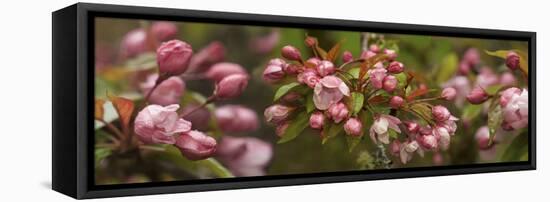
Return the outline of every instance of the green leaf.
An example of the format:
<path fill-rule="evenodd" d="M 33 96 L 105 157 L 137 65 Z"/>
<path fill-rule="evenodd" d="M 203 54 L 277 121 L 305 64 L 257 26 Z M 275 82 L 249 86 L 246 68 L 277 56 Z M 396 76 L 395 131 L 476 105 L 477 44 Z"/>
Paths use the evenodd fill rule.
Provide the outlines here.
<path fill-rule="evenodd" d="M 491 145 L 497 130 L 501 125 L 502 121 L 503 121 L 502 110 L 498 102 L 496 98 L 491 104 L 488 114 L 488 124 L 490 135 L 490 139 L 489 144 Z"/>
<path fill-rule="evenodd" d="M 491 51 L 485 50 L 485 53 L 489 55 L 501 58 L 505 60 L 509 52 L 512 51 L 517 52 L 520 57 L 520 69 L 526 74 L 528 74 L 528 57 L 526 53 L 522 51 L 518 50 L 501 50 Z"/>
<path fill-rule="evenodd" d="M 528 150 L 528 134 L 526 133 L 522 133 L 515 137 L 506 149 L 501 157 L 501 161 L 506 162 L 510 162 L 526 160 L 525 156 L 527 156 L 527 160 L 529 155 Z"/>
<path fill-rule="evenodd" d="M 478 116 L 482 111 L 483 108 L 482 105 L 477 105 L 469 104 L 465 106 L 463 111 L 462 118 L 464 120 L 472 120 Z"/>
<path fill-rule="evenodd" d="M 310 113 L 314 111 L 315 109 L 315 107 L 313 99 L 313 95 L 314 94 L 310 93 L 306 95 L 306 109 L 307 113 Z"/>
<path fill-rule="evenodd" d="M 358 79 L 359 78 L 360 68 L 358 67 L 356 68 L 350 68 L 348 71 L 349 75 L 350 73 L 354 79 Z"/>
<path fill-rule="evenodd" d="M 348 151 L 351 152 L 352 152 L 355 147 L 360 143 L 361 139 L 361 137 L 355 137 L 347 135 L 346 136 L 346 140 L 348 147 Z"/>
<path fill-rule="evenodd" d="M 493 95 L 500 91 L 501 90 L 503 86 L 501 85 L 493 85 L 491 86 L 490 86 L 486 88 L 485 87 L 485 91 L 490 95 Z"/>
<path fill-rule="evenodd" d="M 294 139 L 295 138 L 307 127 L 309 126 L 308 121 L 309 123 L 309 114 L 305 112 L 300 112 L 295 118 L 291 120 L 288 127 L 284 133 L 283 134 L 281 138 L 277 143 L 284 143 Z"/>
<path fill-rule="evenodd" d="M 147 52 L 137 56 L 134 58 L 127 60 L 127 61 L 124 66 L 125 66 L 126 70 L 135 71 L 149 70 L 157 67 L 156 54 L 156 53 L 151 52 Z"/>
<path fill-rule="evenodd" d="M 283 96 L 287 94 L 289 92 L 294 88 L 301 85 L 299 84 L 301 83 L 293 82 L 292 83 L 286 84 L 280 87 L 279 88 L 276 92 L 274 97 L 273 101 L 277 101 L 278 100 Z"/>
<path fill-rule="evenodd" d="M 351 95 L 351 101 L 350 105 L 352 110 L 352 114 L 353 116 L 357 115 L 358 112 L 360 112 L 363 106 L 364 102 L 364 96 L 362 93 L 356 92 L 352 92 Z"/>
<path fill-rule="evenodd" d="M 436 82 L 439 83 L 443 83 L 451 78 L 456 72 L 458 64 L 458 58 L 456 54 L 452 53 L 450 53 L 445 56 L 442 60 L 437 71 Z"/>
<path fill-rule="evenodd" d="M 388 129 L 388 133 L 390 138 L 397 139 L 398 137 L 398 133 L 392 129 Z"/>
<path fill-rule="evenodd" d="M 343 122 L 342 122 L 338 124 L 329 123 L 331 124 L 325 124 L 324 127 L 323 132 L 324 130 L 324 135 L 322 138 L 322 144 L 324 144 L 330 139 L 335 137 L 340 134 L 343 130 Z"/>
<path fill-rule="evenodd" d="M 98 147 L 100 148 L 96 148 L 94 152 L 95 160 L 95 166 L 97 167 L 101 162 L 102 161 L 106 158 L 112 154 L 112 149 L 104 147 Z"/>

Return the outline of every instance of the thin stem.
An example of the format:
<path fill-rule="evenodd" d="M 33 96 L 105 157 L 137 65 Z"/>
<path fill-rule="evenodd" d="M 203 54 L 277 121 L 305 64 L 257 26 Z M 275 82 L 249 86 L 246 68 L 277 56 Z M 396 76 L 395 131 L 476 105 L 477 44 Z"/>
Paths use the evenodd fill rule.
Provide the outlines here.
<path fill-rule="evenodd" d="M 122 139 L 124 136 L 124 134 L 117 128 L 112 124 L 105 121 L 101 119 L 95 119 L 101 122 L 114 133 L 115 133 L 116 136 L 120 139 Z"/>
<path fill-rule="evenodd" d="M 199 110 L 200 109 L 204 108 L 205 106 L 213 102 L 213 100 L 214 102 L 216 98 L 213 94 L 212 96 L 208 97 L 205 102 L 200 105 L 197 106 L 189 111 L 185 113 L 180 114 L 180 117 L 184 117 L 189 115 Z"/>
<path fill-rule="evenodd" d="M 360 58 L 355 60 L 354 60 L 344 63 L 338 67 L 338 69 L 342 69 L 354 63 L 361 63 L 365 61 L 365 59 Z"/>
<path fill-rule="evenodd" d="M 166 149 L 165 148 L 152 146 L 146 145 L 140 145 L 138 146 L 139 148 L 140 149 L 155 151 L 166 151 Z"/>
<path fill-rule="evenodd" d="M 438 97 L 428 98 L 415 100 L 410 102 L 409 104 L 414 104 L 422 102 L 426 102 L 436 100 L 438 100 L 444 98 L 440 96 Z"/>

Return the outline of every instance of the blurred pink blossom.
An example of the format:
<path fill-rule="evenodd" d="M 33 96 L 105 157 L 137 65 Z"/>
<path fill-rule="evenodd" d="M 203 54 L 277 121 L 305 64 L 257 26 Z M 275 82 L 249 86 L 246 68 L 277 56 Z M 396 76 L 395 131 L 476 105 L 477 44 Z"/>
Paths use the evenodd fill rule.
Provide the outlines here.
<path fill-rule="evenodd" d="M 178 104 L 180 101 L 182 95 L 184 94 L 186 86 L 185 82 L 180 78 L 176 76 L 172 76 L 165 80 L 160 83 L 154 90 L 150 96 L 148 101 L 152 103 L 164 106 L 172 104 Z M 146 81 L 140 85 L 140 87 L 144 95 L 147 95 L 155 85 L 158 78 L 158 74 L 153 74 L 148 76 Z"/>
<path fill-rule="evenodd" d="M 233 63 L 226 62 L 222 62 L 220 63 L 214 64 L 205 74 L 206 77 L 217 82 L 221 81 L 221 80 L 230 75 L 235 74 L 239 74 L 248 75 L 246 71 L 241 65 Z"/>
<path fill-rule="evenodd" d="M 251 137 L 240 137 L 224 136 L 219 144 L 216 154 L 220 161 L 226 165 L 232 172 L 235 176 L 260 176 L 266 174 L 265 170 L 273 155 L 272 145 L 262 140 Z"/>
<path fill-rule="evenodd" d="M 225 105 L 218 107 L 215 111 L 215 115 L 218 125 L 223 132 L 229 133 L 248 132 L 255 131 L 259 126 L 259 121 L 257 115 L 254 110 L 253 110 L 241 105 Z"/>
<path fill-rule="evenodd" d="M 391 129 L 398 133 L 402 133 L 398 126 L 401 122 L 398 118 L 390 115 L 381 114 L 376 117 L 370 129 L 370 137 L 375 144 L 379 141 L 385 144 L 389 144 L 389 129 Z"/>
<path fill-rule="evenodd" d="M 269 34 L 262 36 L 256 37 L 251 40 L 249 44 L 249 46 L 255 53 L 262 54 L 267 54 L 271 52 L 277 45 L 279 43 L 280 37 L 280 31 L 277 29 L 273 29 Z"/>

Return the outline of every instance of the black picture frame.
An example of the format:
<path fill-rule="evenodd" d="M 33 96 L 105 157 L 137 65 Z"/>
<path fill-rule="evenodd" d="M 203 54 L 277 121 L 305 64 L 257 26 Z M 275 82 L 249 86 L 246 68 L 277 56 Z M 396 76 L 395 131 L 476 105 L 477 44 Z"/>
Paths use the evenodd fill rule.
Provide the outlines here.
<path fill-rule="evenodd" d="M 104 197 L 170 193 L 247 188 L 328 183 L 401 178 L 526 170 L 536 170 L 536 32 L 481 29 L 390 23 L 296 17 L 173 9 L 80 3 L 52 12 L 52 59 L 53 91 L 52 100 L 53 106 L 52 189 L 78 199 Z M 95 185 L 93 167 L 93 117 L 94 106 L 93 102 L 94 82 L 94 17 L 108 17 L 138 19 L 207 22 L 230 24 L 293 27 L 356 31 L 362 31 L 407 34 L 421 34 L 426 35 L 527 41 L 529 48 L 529 122 L 529 157 L 527 162 L 515 162 L 441 166 L 433 167 L 404 168 L 385 170 L 337 172 L 251 177 L 243 177 L 227 179 L 214 179 L 135 184 L 103 185 Z"/>

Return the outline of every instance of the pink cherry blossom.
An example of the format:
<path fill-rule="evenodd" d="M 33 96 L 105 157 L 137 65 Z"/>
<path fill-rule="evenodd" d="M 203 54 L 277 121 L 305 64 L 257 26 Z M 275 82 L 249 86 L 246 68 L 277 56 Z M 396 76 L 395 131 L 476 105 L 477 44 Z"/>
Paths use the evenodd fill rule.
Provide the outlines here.
<path fill-rule="evenodd" d="M 307 69 L 303 71 L 305 72 L 300 73 L 297 78 L 299 82 L 307 85 L 311 88 L 315 88 L 316 84 L 321 80 L 321 78 L 316 72 L 316 70 L 312 69 Z"/>
<path fill-rule="evenodd" d="M 301 60 L 301 54 L 299 50 L 293 46 L 289 45 L 287 45 L 283 47 L 281 53 L 284 58 L 289 60 L 293 60 L 297 61 Z"/>
<path fill-rule="evenodd" d="M 265 35 L 253 38 L 250 42 L 249 46 L 255 53 L 262 54 L 267 54 L 269 53 L 276 47 L 280 40 L 281 36 L 280 31 L 277 29 L 273 29 L 271 32 Z"/>
<path fill-rule="evenodd" d="M 528 93 L 527 89 L 523 89 L 521 94 L 513 94 L 503 109 L 503 113 L 504 121 L 512 128 L 517 130 L 526 127 L 528 124 L 528 108 L 529 106 Z"/>
<path fill-rule="evenodd" d="M 344 125 L 344 130 L 346 133 L 347 134 L 354 137 L 358 137 L 362 135 L 362 124 L 360 120 L 356 118 L 349 118 Z"/>
<path fill-rule="evenodd" d="M 401 122 L 398 118 L 390 115 L 381 114 L 376 117 L 370 129 L 370 138 L 371 138 L 373 142 L 377 143 L 379 141 L 385 144 L 389 144 L 389 129 L 391 129 L 398 133 L 402 133 L 398 126 Z"/>
<path fill-rule="evenodd" d="M 483 126 L 478 129 L 475 134 L 475 140 L 476 140 L 478 144 L 478 148 L 481 150 L 485 150 L 490 148 L 489 142 L 490 140 L 490 132 L 488 126 Z"/>
<path fill-rule="evenodd" d="M 470 103 L 475 104 L 480 104 L 486 101 L 489 97 L 489 96 L 486 91 L 482 88 L 478 86 L 477 86 L 468 94 L 466 98 Z"/>
<path fill-rule="evenodd" d="M 505 62 L 507 67 L 512 71 L 516 69 L 520 66 L 520 58 L 518 54 L 512 51 L 511 51 L 507 54 Z"/>
<path fill-rule="evenodd" d="M 180 102 L 180 97 L 184 94 L 186 85 L 184 81 L 180 77 L 172 76 L 165 80 L 160 83 L 152 93 L 149 98 L 149 102 L 156 104 L 162 105 L 164 106 L 172 104 L 176 104 Z M 146 82 L 142 83 L 140 87 L 144 95 L 147 95 L 155 85 L 158 78 L 158 74 L 153 74 L 148 76 Z"/>
<path fill-rule="evenodd" d="M 504 86 L 513 86 L 517 84 L 517 80 L 513 73 L 509 72 L 505 72 L 501 74 L 500 78 L 499 83 Z"/>
<path fill-rule="evenodd" d="M 392 96 L 390 99 L 389 105 L 393 108 L 396 109 L 400 108 L 404 103 L 404 99 L 402 97 L 398 96 Z"/>
<path fill-rule="evenodd" d="M 235 74 L 239 74 L 248 75 L 246 71 L 241 65 L 233 63 L 226 62 L 222 62 L 220 63 L 214 64 L 205 74 L 206 77 L 217 82 L 221 81 L 224 78 L 230 75 Z"/>
<path fill-rule="evenodd" d="M 471 90 L 471 86 L 469 81 L 467 77 L 465 76 L 456 76 L 451 79 L 441 86 L 445 88 L 450 87 L 455 88 L 456 92 L 455 104 L 460 107 L 463 106 L 465 98 Z"/>
<path fill-rule="evenodd" d="M 272 145 L 262 140 L 251 137 L 240 137 L 224 136 L 218 146 L 216 155 L 220 161 L 224 164 L 237 176 L 260 176 L 266 174 L 266 167 L 270 161 L 273 155 Z"/>
<path fill-rule="evenodd" d="M 445 99 L 446 100 L 454 100 L 457 94 L 457 90 L 456 92 L 455 88 L 451 87 L 447 87 L 442 90 L 441 97 Z"/>
<path fill-rule="evenodd" d="M 293 109 L 294 108 L 279 104 L 276 104 L 269 107 L 264 111 L 264 115 L 267 122 L 278 124 L 286 120 L 293 110 Z"/>
<path fill-rule="evenodd" d="M 445 107 L 441 105 L 437 105 L 432 108 L 432 114 L 435 120 L 439 122 L 443 122 L 448 120 L 449 119 L 451 115 L 448 109 Z"/>
<path fill-rule="evenodd" d="M 479 64 L 480 60 L 480 55 L 478 49 L 474 48 L 470 48 L 466 50 L 463 56 L 463 58 L 462 60 L 467 63 L 467 64 L 471 66 L 475 66 L 475 65 Z"/>
<path fill-rule="evenodd" d="M 388 56 L 388 60 L 391 61 L 395 60 L 397 57 L 398 56 L 395 50 L 388 49 L 384 49 L 384 54 L 385 54 Z"/>
<path fill-rule="evenodd" d="M 309 123 L 310 127 L 316 129 L 322 129 L 325 122 L 325 117 L 322 112 L 318 111 L 315 112 L 311 114 L 313 115 L 310 116 Z"/>
<path fill-rule="evenodd" d="M 390 93 L 394 91 L 397 86 L 398 82 L 395 76 L 391 75 L 387 75 L 383 80 L 383 89 L 388 92 Z"/>
<path fill-rule="evenodd" d="M 329 117 L 336 123 L 340 123 L 342 120 L 346 119 L 349 115 L 349 111 L 345 104 L 341 102 L 334 104 L 329 107 L 328 112 Z"/>
<path fill-rule="evenodd" d="M 342 60 L 344 63 L 351 62 L 353 59 L 353 54 L 349 51 L 344 51 L 342 55 Z"/>
<path fill-rule="evenodd" d="M 387 71 L 391 73 L 396 74 L 403 72 L 404 68 L 404 65 L 400 62 L 394 61 L 390 63 L 387 68 Z"/>
<path fill-rule="evenodd" d="M 479 73 L 477 76 L 476 82 L 477 86 L 481 87 L 482 88 L 486 88 L 492 85 L 498 84 L 499 83 L 499 79 L 498 75 L 495 74 L 491 68 L 487 67 L 483 67 L 479 72 Z"/>
<path fill-rule="evenodd" d="M 404 142 L 400 145 L 400 159 L 403 164 L 405 164 L 412 160 L 414 153 L 415 152 L 419 149 L 419 145 L 417 141 L 409 141 L 411 140 Z"/>
<path fill-rule="evenodd" d="M 345 96 L 350 96 L 350 90 L 346 84 L 339 78 L 335 76 L 327 76 L 323 78 L 315 85 L 313 99 L 315 105 L 317 109 L 321 110 L 325 110 L 329 108 L 329 106 L 338 102 Z"/>
<path fill-rule="evenodd" d="M 319 75 L 322 77 L 333 74 L 335 71 L 336 70 L 334 64 L 331 62 L 326 60 L 322 60 L 316 67 L 316 69 Z"/>
<path fill-rule="evenodd" d="M 431 150 L 436 149 L 439 143 L 437 137 L 433 134 L 429 134 L 427 135 L 418 135 L 416 138 L 416 139 L 420 146 L 427 150 Z"/>
<path fill-rule="evenodd" d="M 147 44 L 146 40 L 147 36 L 146 32 L 144 29 L 138 28 L 140 29 L 135 29 L 128 32 L 123 38 L 120 45 L 121 49 L 121 53 L 124 57 L 129 58 L 130 58 L 147 51 Z"/>
<path fill-rule="evenodd" d="M 243 74 L 234 74 L 226 77 L 221 80 L 216 84 L 214 92 L 214 96 L 218 99 L 227 99 L 236 97 L 240 95 L 241 95 L 248 85 L 248 76 Z"/>
<path fill-rule="evenodd" d="M 370 82 L 374 88 L 379 89 L 381 89 L 383 86 L 383 81 L 386 76 L 386 74 L 387 70 L 384 68 L 376 68 L 368 71 L 368 74 L 370 78 Z"/>
<path fill-rule="evenodd" d="M 194 54 L 190 61 L 188 72 L 195 73 L 202 73 L 209 70 L 214 64 L 221 62 L 225 59 L 226 51 L 225 47 L 221 42 L 217 41 L 213 41 L 199 51 L 198 53 Z"/>
<path fill-rule="evenodd" d="M 177 139 L 175 146 L 179 149 L 183 156 L 191 160 L 200 160 L 208 158 L 214 155 L 216 151 L 216 147 L 217 143 L 215 139 L 201 132 L 196 130 L 186 132 L 182 133 Z"/>
<path fill-rule="evenodd" d="M 368 59 L 375 56 L 376 54 L 377 53 L 369 50 L 367 51 L 363 51 L 360 56 L 360 58 L 364 59 Z"/>
<path fill-rule="evenodd" d="M 265 68 L 263 73 L 263 77 L 264 81 L 271 83 L 273 83 L 281 80 L 285 75 L 284 69 L 287 64 L 284 60 L 277 58 L 276 59 L 272 59 Z"/>
<path fill-rule="evenodd" d="M 159 21 L 157 22 L 152 23 L 151 28 L 151 32 L 158 42 L 162 42 L 173 39 L 177 36 L 178 29 L 175 23 L 164 21 Z"/>
<path fill-rule="evenodd" d="M 522 91 L 521 89 L 515 87 L 511 87 L 499 93 L 501 94 L 499 101 L 501 107 L 506 107 L 509 101 L 516 95 L 521 95 Z"/>
<path fill-rule="evenodd" d="M 403 122 L 403 123 L 407 129 L 408 132 L 412 134 L 418 133 L 420 129 L 420 125 L 416 122 L 408 121 L 407 121 Z"/>
<path fill-rule="evenodd" d="M 257 115 L 254 110 L 253 110 L 241 105 L 224 105 L 215 109 L 214 114 L 219 127 L 223 132 L 231 133 L 244 132 L 249 132 L 254 131 L 259 128 L 259 121 Z"/>
<path fill-rule="evenodd" d="M 159 72 L 163 74 L 176 75 L 182 74 L 187 70 L 191 57 L 193 54 L 192 46 L 187 43 L 179 40 L 173 40 L 162 43 L 157 50 L 157 63 L 159 67 Z"/>
<path fill-rule="evenodd" d="M 159 105 L 149 105 L 139 112 L 134 121 L 134 131 L 137 136 L 143 143 L 150 144 L 160 143 L 167 144 L 174 144 L 176 141 L 175 135 L 181 133 L 187 132 L 191 130 L 191 123 L 179 117 L 176 111 L 179 107 L 179 105 L 175 104 L 164 107 Z"/>

